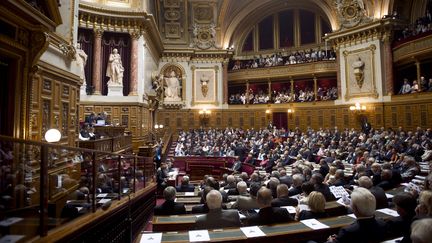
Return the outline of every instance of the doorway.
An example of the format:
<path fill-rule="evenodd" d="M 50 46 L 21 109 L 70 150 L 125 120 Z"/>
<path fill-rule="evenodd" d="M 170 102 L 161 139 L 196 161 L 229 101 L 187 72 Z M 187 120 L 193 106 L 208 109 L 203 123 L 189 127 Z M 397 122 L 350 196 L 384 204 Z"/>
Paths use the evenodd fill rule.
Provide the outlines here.
<path fill-rule="evenodd" d="M 273 125 L 276 126 L 277 129 L 285 128 L 285 130 L 288 126 L 288 116 L 286 112 L 277 112 L 273 113 Z"/>

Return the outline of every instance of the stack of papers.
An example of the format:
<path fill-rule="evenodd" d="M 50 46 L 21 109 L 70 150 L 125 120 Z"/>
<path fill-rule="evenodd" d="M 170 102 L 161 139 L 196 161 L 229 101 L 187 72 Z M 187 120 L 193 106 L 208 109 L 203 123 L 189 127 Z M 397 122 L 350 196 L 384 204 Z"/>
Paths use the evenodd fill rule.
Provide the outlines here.
<path fill-rule="evenodd" d="M 194 192 L 185 192 L 185 196 L 194 196 L 195 195 Z"/>
<path fill-rule="evenodd" d="M 253 226 L 249 227 L 241 227 L 240 230 L 244 233 L 247 238 L 251 238 L 256 237 L 265 236 L 265 233 L 257 226 Z"/>
<path fill-rule="evenodd" d="M 388 215 L 395 217 L 397 217 L 400 215 L 395 210 L 387 208 L 385 208 L 381 209 L 375 210 L 381 212 Z"/>
<path fill-rule="evenodd" d="M 287 211 L 291 214 L 295 214 L 296 212 L 296 208 L 292 206 L 283 206 L 280 208 L 284 208 L 288 210 Z"/>
<path fill-rule="evenodd" d="M 189 241 L 191 242 L 195 242 L 210 241 L 210 239 L 209 235 L 208 230 L 192 230 L 194 231 L 189 231 Z"/>
<path fill-rule="evenodd" d="M 349 195 L 345 189 L 341 186 L 330 186 L 329 188 L 332 193 L 336 198 L 340 198 L 344 196 L 349 197 Z"/>

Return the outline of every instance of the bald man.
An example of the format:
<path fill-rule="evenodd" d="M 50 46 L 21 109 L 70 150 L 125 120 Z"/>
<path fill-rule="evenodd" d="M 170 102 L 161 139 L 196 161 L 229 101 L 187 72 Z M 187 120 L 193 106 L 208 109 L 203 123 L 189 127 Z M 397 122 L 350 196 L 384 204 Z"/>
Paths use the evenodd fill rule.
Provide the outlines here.
<path fill-rule="evenodd" d="M 286 209 L 277 207 L 272 207 L 271 203 L 273 198 L 271 190 L 263 187 L 257 192 L 257 202 L 260 208 L 259 213 L 250 217 L 248 220 L 248 225 L 264 225 L 280 223 L 285 223 L 293 220 Z"/>
<path fill-rule="evenodd" d="M 210 229 L 230 227 L 240 227 L 241 225 L 239 215 L 237 210 L 224 210 L 221 208 L 222 202 L 222 196 L 220 192 L 216 190 L 211 190 L 206 196 L 206 201 L 209 211 L 206 215 L 199 216 L 196 221 L 196 229 Z"/>

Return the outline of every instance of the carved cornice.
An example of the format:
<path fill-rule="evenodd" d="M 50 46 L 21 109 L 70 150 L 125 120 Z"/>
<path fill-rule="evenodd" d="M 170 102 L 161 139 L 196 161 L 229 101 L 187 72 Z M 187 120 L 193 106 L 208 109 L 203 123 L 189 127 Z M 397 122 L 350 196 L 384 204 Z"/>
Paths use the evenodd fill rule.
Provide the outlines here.
<path fill-rule="evenodd" d="M 283 66 L 279 66 L 267 68 L 247 69 L 243 69 L 233 72 L 228 73 L 228 79 L 231 83 L 231 81 L 262 79 L 266 80 L 270 77 L 271 79 L 288 78 L 296 76 L 297 77 L 312 77 L 311 75 L 313 74 L 317 76 L 328 74 L 336 75 L 337 69 L 338 69 L 336 61 L 326 61 L 324 62 L 320 62 L 300 64 L 291 65 Z"/>
<path fill-rule="evenodd" d="M 339 31 L 334 32 L 327 35 L 324 39 L 330 41 L 337 47 L 341 45 L 348 45 L 357 44 L 361 43 L 366 42 L 372 39 L 378 39 L 382 41 L 388 40 L 392 38 L 393 32 L 396 29 L 400 28 L 404 23 L 404 22 L 398 19 L 381 19 L 370 23 Z"/>
<path fill-rule="evenodd" d="M 168 49 L 163 52 L 162 60 L 167 62 L 180 61 L 184 61 L 198 63 L 222 62 L 227 59 L 231 58 L 233 54 L 232 51 L 226 50 L 214 50 L 198 51 L 191 49 Z"/>
<path fill-rule="evenodd" d="M 162 53 L 163 49 L 161 37 L 153 15 L 148 14 L 143 11 L 129 11 L 125 10 L 120 11 L 117 9 L 106 8 L 80 3 L 79 6 L 80 9 L 79 14 L 79 27 L 93 29 L 97 29 L 103 31 L 143 34 L 146 39 L 146 41 L 151 43 L 149 46 L 154 49 L 158 56 Z"/>
<path fill-rule="evenodd" d="M 398 62 L 402 62 L 406 61 L 411 62 L 413 61 L 412 57 L 414 57 L 428 54 L 432 53 L 432 35 L 429 35 L 422 38 L 410 41 L 403 44 L 395 48 L 394 47 L 393 56 L 393 60 L 395 63 Z"/>

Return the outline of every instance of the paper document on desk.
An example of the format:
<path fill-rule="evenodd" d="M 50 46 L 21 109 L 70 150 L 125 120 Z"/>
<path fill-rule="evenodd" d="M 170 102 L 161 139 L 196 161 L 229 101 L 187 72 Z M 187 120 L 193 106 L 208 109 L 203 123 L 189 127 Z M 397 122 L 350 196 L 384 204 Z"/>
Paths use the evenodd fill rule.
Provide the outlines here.
<path fill-rule="evenodd" d="M 321 229 L 328 228 L 330 227 L 322 223 L 315 219 L 308 219 L 306 220 L 301 220 L 300 222 L 304 224 L 310 228 L 316 230 Z"/>
<path fill-rule="evenodd" d="M 353 214 L 348 214 L 347 216 L 352 218 L 357 219 L 357 217 Z"/>
<path fill-rule="evenodd" d="M 19 242 L 22 238 L 26 237 L 23 235 L 6 235 L 0 238 L 0 243 L 12 243 Z"/>
<path fill-rule="evenodd" d="M 189 231 L 189 241 L 191 242 L 195 242 L 210 241 L 210 239 L 209 235 L 208 230 L 192 230 L 194 231 Z"/>
<path fill-rule="evenodd" d="M 387 193 L 385 193 L 386 197 L 389 199 L 393 198 L 394 196 L 394 195 Z"/>
<path fill-rule="evenodd" d="M 105 193 L 100 193 L 102 194 L 99 194 L 95 197 L 99 198 L 103 198 L 107 196 L 109 194 Z"/>
<path fill-rule="evenodd" d="M 385 208 L 381 209 L 375 210 L 381 212 L 388 215 L 395 217 L 397 217 L 400 215 L 395 210 L 387 208 Z"/>
<path fill-rule="evenodd" d="M 281 208 L 283 208 L 287 209 L 287 211 L 291 214 L 295 214 L 296 212 L 296 208 L 292 206 L 281 206 Z"/>
<path fill-rule="evenodd" d="M 185 194 L 183 195 L 188 196 L 194 196 L 195 195 L 194 192 L 185 192 Z"/>
<path fill-rule="evenodd" d="M 330 186 L 329 188 L 331 192 L 335 197 L 336 198 L 340 198 L 344 196 L 349 197 L 349 195 L 345 189 L 341 186 Z"/>
<path fill-rule="evenodd" d="M 103 204 L 104 203 L 106 203 L 112 200 L 110 199 L 102 199 L 98 201 L 98 203 Z"/>
<path fill-rule="evenodd" d="M 12 218 L 7 218 L 1 221 L 0 222 L 0 226 L 2 226 L 7 227 L 20 221 L 24 219 L 23 218 L 15 217 L 10 217 Z"/>
<path fill-rule="evenodd" d="M 252 226 L 250 227 L 242 227 L 240 228 L 243 233 L 244 233 L 247 238 L 251 238 L 256 237 L 265 236 L 265 233 L 257 226 Z"/>
<path fill-rule="evenodd" d="M 141 243 L 160 243 L 162 239 L 162 233 L 151 233 L 147 234 L 142 234 L 142 236 L 140 242 Z"/>

